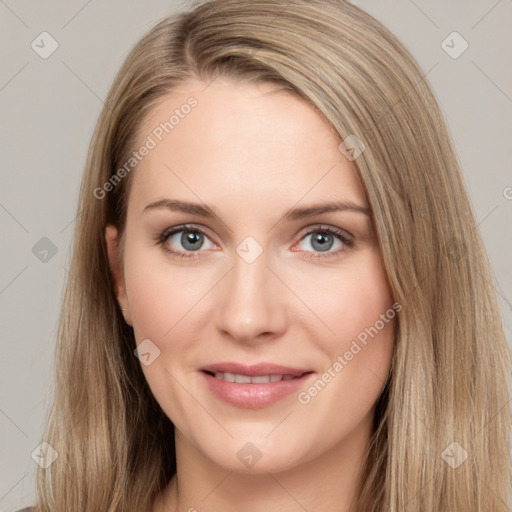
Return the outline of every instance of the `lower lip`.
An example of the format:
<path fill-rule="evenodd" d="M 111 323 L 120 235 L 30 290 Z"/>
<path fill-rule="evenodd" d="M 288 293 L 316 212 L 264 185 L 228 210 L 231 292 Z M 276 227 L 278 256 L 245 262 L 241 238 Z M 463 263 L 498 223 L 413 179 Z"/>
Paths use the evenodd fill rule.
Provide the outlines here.
<path fill-rule="evenodd" d="M 312 377 L 313 373 L 308 373 L 294 379 L 267 383 L 255 383 L 241 384 L 234 382 L 228 382 L 222 379 L 218 379 L 214 376 L 202 371 L 200 371 L 207 384 L 214 395 L 226 402 L 237 407 L 248 409 L 259 409 L 273 404 L 288 395 L 297 391 L 304 386 L 306 381 Z"/>

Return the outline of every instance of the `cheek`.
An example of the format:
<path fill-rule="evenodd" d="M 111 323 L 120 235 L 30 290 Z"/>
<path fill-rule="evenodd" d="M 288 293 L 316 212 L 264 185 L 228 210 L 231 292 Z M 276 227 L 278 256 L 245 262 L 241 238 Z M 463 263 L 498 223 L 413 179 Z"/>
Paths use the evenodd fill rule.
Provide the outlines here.
<path fill-rule="evenodd" d="M 302 292 L 308 296 L 308 304 L 317 317 L 325 325 L 319 327 L 324 334 L 319 338 L 324 340 L 326 351 L 330 353 L 348 350 L 352 340 L 359 339 L 363 344 L 369 329 L 374 334 L 372 327 L 376 327 L 378 331 L 382 331 L 382 337 L 392 336 L 393 320 L 396 314 L 392 307 L 393 299 L 380 256 L 376 250 L 367 250 L 358 259 L 353 260 L 345 266 L 330 273 L 328 277 L 319 275 L 318 283 L 323 284 Z"/>
<path fill-rule="evenodd" d="M 393 306 L 393 300 L 385 271 L 378 252 L 369 251 L 358 261 L 339 272 L 333 273 L 332 279 L 322 281 L 327 284 L 317 293 L 309 295 L 311 309 L 317 313 L 324 326 L 315 321 L 316 329 L 320 329 L 324 334 L 316 336 L 317 343 L 326 356 L 323 371 L 319 376 L 326 385 L 319 383 L 315 389 L 306 390 L 302 403 L 309 403 L 310 399 L 317 402 L 313 407 L 321 407 L 326 404 L 334 407 L 334 403 L 341 407 L 340 414 L 350 410 L 355 417 L 363 417 L 372 406 L 382 389 L 388 374 L 395 342 L 397 310 Z M 322 399 L 317 401 L 315 397 L 321 393 Z"/>
<path fill-rule="evenodd" d="M 125 281 L 134 333 L 137 345 L 149 338 L 158 348 L 158 357 L 152 345 L 149 351 L 152 361 L 147 365 L 142 364 L 142 370 L 153 394 L 169 418 L 184 432 L 188 432 L 190 426 L 182 419 L 189 417 L 191 407 L 189 394 L 183 392 L 181 385 L 195 369 L 200 348 L 193 340 L 192 327 L 198 314 L 200 303 L 196 305 L 204 292 L 204 283 L 197 279 L 190 279 L 191 268 L 181 270 L 168 264 L 155 248 L 149 249 L 135 244 L 130 248 L 127 237 L 127 249 L 125 253 Z M 197 393 L 191 388 L 192 394 Z"/>
<path fill-rule="evenodd" d="M 130 246 L 128 237 L 125 261 L 125 282 L 136 339 L 148 338 L 163 339 L 180 319 L 187 320 L 186 315 L 193 307 L 203 287 L 198 279 L 190 279 L 190 269 L 179 270 L 176 266 L 170 266 L 158 248 L 152 247 L 148 248 L 134 243 Z"/>
<path fill-rule="evenodd" d="M 137 345 L 149 338 L 158 348 L 158 358 L 150 365 L 142 368 L 157 400 L 165 390 L 173 389 L 176 393 L 180 389 L 178 383 L 183 378 L 187 378 L 195 372 L 204 348 L 200 343 L 205 341 L 199 334 L 203 328 L 208 329 L 213 310 L 208 295 L 218 279 L 217 273 L 208 272 L 186 265 L 180 266 L 169 261 L 160 249 L 134 243 L 131 247 L 127 236 L 127 249 L 125 253 L 125 281 L 134 333 Z M 172 376 L 179 380 L 173 380 Z"/>

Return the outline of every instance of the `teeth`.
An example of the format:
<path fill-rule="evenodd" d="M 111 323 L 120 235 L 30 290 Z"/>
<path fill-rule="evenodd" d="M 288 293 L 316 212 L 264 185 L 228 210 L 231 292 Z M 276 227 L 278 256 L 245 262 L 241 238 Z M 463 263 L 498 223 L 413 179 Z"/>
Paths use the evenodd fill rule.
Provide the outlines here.
<path fill-rule="evenodd" d="M 297 377 L 290 375 L 277 375 L 251 376 L 237 374 L 217 372 L 216 371 L 215 376 L 217 379 L 224 380 L 228 382 L 244 383 L 268 383 L 277 382 L 283 380 L 291 380 Z"/>
<path fill-rule="evenodd" d="M 235 375 L 230 373 L 225 373 L 223 379 L 229 382 L 235 382 Z"/>
<path fill-rule="evenodd" d="M 268 376 L 255 376 L 251 377 L 250 381 L 253 383 L 269 383 L 271 380 L 270 376 L 266 375 Z M 276 377 L 280 377 L 278 376 L 273 376 Z"/>

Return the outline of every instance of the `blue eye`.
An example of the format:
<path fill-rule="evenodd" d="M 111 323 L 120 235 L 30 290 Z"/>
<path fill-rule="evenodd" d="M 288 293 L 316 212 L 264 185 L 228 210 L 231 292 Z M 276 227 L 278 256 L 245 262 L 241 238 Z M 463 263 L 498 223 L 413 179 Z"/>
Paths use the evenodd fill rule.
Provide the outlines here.
<path fill-rule="evenodd" d="M 206 240 L 210 240 L 206 233 L 197 227 L 181 225 L 166 230 L 157 236 L 156 240 L 156 244 L 161 246 L 166 253 L 178 258 L 198 258 Z M 301 252 L 305 252 L 304 258 L 317 258 L 334 257 L 346 251 L 354 246 L 354 241 L 343 231 L 336 228 L 324 226 L 316 226 L 308 231 L 300 238 L 300 242 L 313 235 L 310 244 L 314 251 L 300 251 L 296 249 L 291 250 Z M 337 239 L 342 247 L 335 251 L 330 250 Z M 184 250 L 173 250 L 168 247 L 180 243 Z M 174 237 L 176 238 L 171 244 L 170 241 Z M 213 247 L 216 245 L 210 241 Z"/>
<path fill-rule="evenodd" d="M 203 231 L 198 228 L 186 226 L 177 226 L 177 227 L 166 230 L 158 237 L 157 242 L 165 252 L 181 258 L 195 258 L 199 256 L 194 254 L 202 248 L 204 241 L 207 236 Z M 176 237 L 186 251 L 176 251 L 169 248 L 167 242 L 177 234 L 181 234 L 181 236 Z"/>
<path fill-rule="evenodd" d="M 304 255 L 305 258 L 318 258 L 335 256 L 342 252 L 344 252 L 354 246 L 354 241 L 350 238 L 342 231 L 331 227 L 317 227 L 307 232 L 301 239 L 301 241 L 311 237 L 310 245 L 313 247 L 314 251 L 305 251 L 311 253 L 310 255 Z M 336 241 L 336 240 L 341 244 L 341 248 L 335 251 L 330 251 Z"/>

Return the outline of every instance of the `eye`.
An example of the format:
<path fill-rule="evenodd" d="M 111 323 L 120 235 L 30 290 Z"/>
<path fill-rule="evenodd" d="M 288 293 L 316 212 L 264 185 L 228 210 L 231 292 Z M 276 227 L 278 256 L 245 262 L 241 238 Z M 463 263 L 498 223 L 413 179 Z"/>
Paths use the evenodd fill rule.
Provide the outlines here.
<path fill-rule="evenodd" d="M 304 250 L 309 254 L 302 256 L 305 258 L 317 258 L 334 257 L 350 249 L 355 246 L 353 239 L 348 236 L 344 231 L 336 228 L 324 226 L 317 226 L 308 231 L 301 239 L 301 242 L 309 239 L 308 245 L 313 248 L 313 251 Z M 329 250 L 338 242 L 339 249 L 334 251 Z"/>
<path fill-rule="evenodd" d="M 164 231 L 156 240 L 157 244 L 162 246 L 162 248 L 165 252 L 181 258 L 195 258 L 200 256 L 195 254 L 194 254 L 202 249 L 205 240 L 209 240 L 205 232 L 198 228 L 190 226 L 185 226 L 181 225 Z M 177 246 L 181 245 L 184 249 L 174 250 L 169 248 L 169 246 Z"/>

